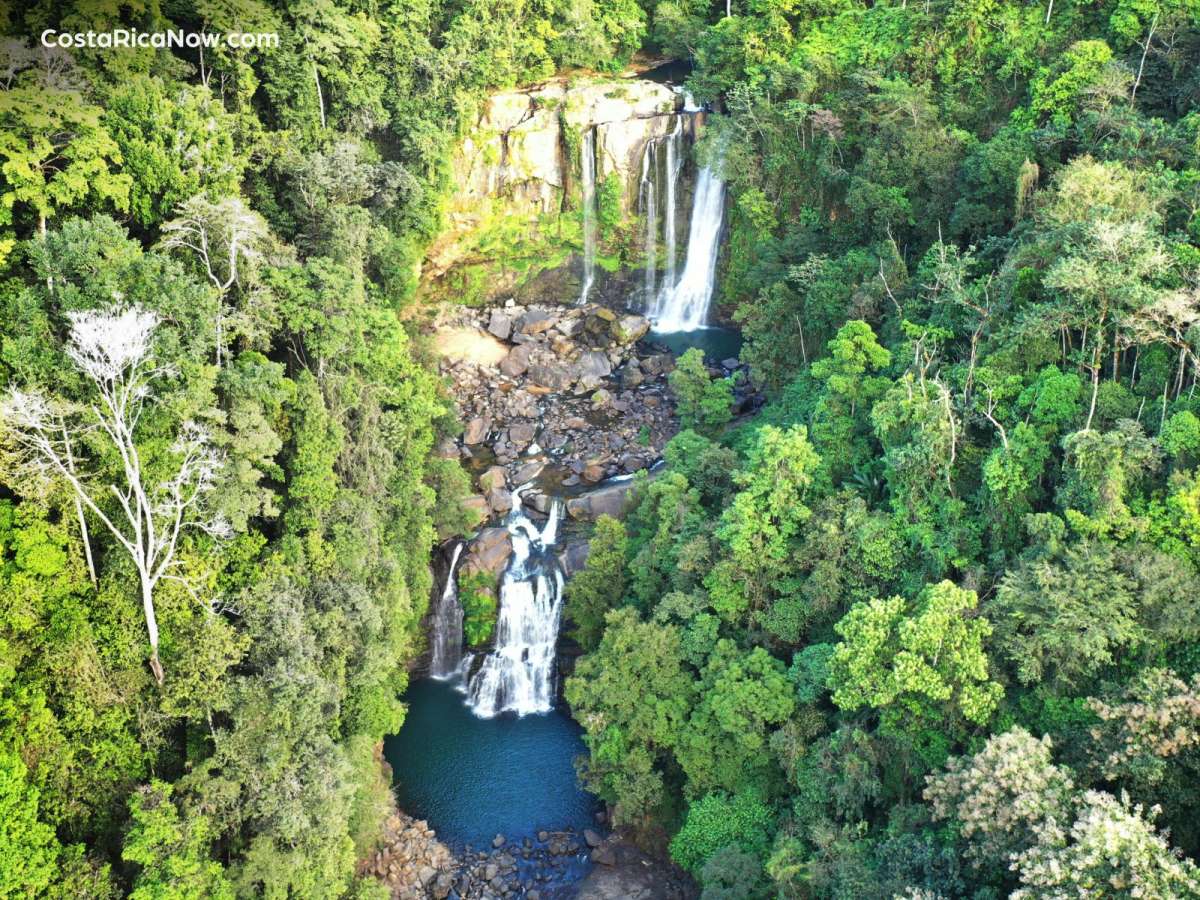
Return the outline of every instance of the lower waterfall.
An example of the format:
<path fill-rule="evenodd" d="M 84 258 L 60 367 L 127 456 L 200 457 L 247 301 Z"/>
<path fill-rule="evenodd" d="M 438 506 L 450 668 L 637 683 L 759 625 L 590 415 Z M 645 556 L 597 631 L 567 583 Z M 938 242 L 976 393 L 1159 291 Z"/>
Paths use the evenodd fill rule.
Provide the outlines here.
<path fill-rule="evenodd" d="M 653 320 L 655 330 L 661 332 L 675 332 L 692 331 L 705 325 L 715 285 L 715 276 L 724 212 L 724 182 L 709 167 L 703 167 L 698 174 L 692 209 L 685 263 L 677 281 L 666 280 L 647 315 Z"/>
<path fill-rule="evenodd" d="M 464 612 L 459 600 L 456 576 L 457 563 L 465 545 L 460 542 L 455 546 L 450 563 L 444 588 L 434 611 L 431 629 L 431 647 L 430 676 L 439 679 L 446 679 L 456 674 L 462 661 L 463 623 Z"/>
<path fill-rule="evenodd" d="M 464 692 L 475 715 L 488 718 L 503 712 L 514 712 L 520 715 L 551 711 L 556 697 L 555 671 L 558 634 L 562 610 L 564 578 L 554 550 L 563 502 L 555 498 L 545 526 L 540 530 L 522 509 L 520 488 L 513 494 L 514 506 L 506 521 L 506 527 L 512 537 L 513 555 L 501 580 L 494 650 L 486 655 L 474 673 L 465 676 Z M 464 674 L 476 667 L 470 658 L 463 663 Z"/>

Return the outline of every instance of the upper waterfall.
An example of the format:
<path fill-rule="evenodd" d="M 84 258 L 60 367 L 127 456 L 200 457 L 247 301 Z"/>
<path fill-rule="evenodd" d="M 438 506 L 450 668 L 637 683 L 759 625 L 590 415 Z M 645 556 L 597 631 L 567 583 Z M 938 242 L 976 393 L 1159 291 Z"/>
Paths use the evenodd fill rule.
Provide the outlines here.
<path fill-rule="evenodd" d="M 648 299 L 654 296 L 657 271 L 657 233 L 658 223 L 657 200 L 657 178 L 658 158 L 655 141 L 647 141 L 643 154 L 641 174 L 639 185 L 639 213 L 645 217 L 645 235 L 644 254 L 646 261 L 644 276 L 644 296 Z"/>
<path fill-rule="evenodd" d="M 705 325 L 715 285 L 716 264 L 720 248 L 720 236 L 723 222 L 725 185 L 722 179 L 709 167 L 703 167 L 698 174 L 690 221 L 687 249 L 684 267 L 677 280 L 666 279 L 648 312 L 658 332 L 692 331 Z"/>
<path fill-rule="evenodd" d="M 596 246 L 597 242 L 595 172 L 595 128 L 589 128 L 584 131 L 581 149 L 582 215 L 583 245 L 583 282 L 579 301 L 580 305 L 585 304 L 594 281 Z"/>

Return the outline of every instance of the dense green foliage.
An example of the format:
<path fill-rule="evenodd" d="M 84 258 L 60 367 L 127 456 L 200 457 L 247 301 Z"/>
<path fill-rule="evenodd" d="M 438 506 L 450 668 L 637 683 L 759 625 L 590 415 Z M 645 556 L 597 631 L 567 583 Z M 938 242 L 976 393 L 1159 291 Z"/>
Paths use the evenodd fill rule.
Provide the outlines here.
<path fill-rule="evenodd" d="M 721 108 L 698 152 L 721 169 L 730 187 L 730 240 L 722 262 L 722 304 L 747 339 L 741 355 L 770 401 L 761 414 L 730 427 L 704 400 L 714 384 L 690 350 L 672 379 L 686 430 L 667 447 L 667 469 L 639 491 L 625 528 L 627 572 L 595 648 L 566 687 L 591 753 L 580 772 L 624 824 L 669 853 L 701 880 L 705 897 L 1200 897 L 1197 672 L 1200 667 L 1200 418 L 1200 75 L 1200 8 L 1194 3 L 848 3 L 735 2 L 725 5 L 666 0 L 653 7 L 651 39 L 696 61 L 689 87 Z"/>
<path fill-rule="evenodd" d="M 635 2 L 387 2 L 77 3 L 4 4 L 0 128 L 0 374 L 6 395 L 0 516 L 0 897 L 329 898 L 356 894 L 355 864 L 375 842 L 390 802 L 375 754 L 378 741 L 401 724 L 408 663 L 422 650 L 431 545 L 469 524 L 457 501 L 468 483 L 455 464 L 430 457 L 433 444 L 455 427 L 442 388 L 422 364 L 408 324 L 418 262 L 438 229 L 451 149 L 489 88 L 537 80 L 568 64 L 617 70 L 641 44 L 647 16 Z M 44 51 L 30 35 L 114 29 L 278 33 L 279 47 Z M 105 406 L 114 382 L 90 375 L 80 348 L 107 323 L 137 324 L 145 346 L 108 357 L 131 405 Z M 468 638 L 483 642 L 495 622 L 495 597 L 468 610 Z M 173 484 L 186 502 L 175 516 Z"/>
<path fill-rule="evenodd" d="M 693 60 L 689 88 L 718 107 L 699 152 L 721 168 L 731 195 L 721 303 L 746 336 L 742 357 L 770 403 L 730 428 L 731 387 L 690 350 L 670 378 L 683 424 L 657 477 L 639 482 L 628 521 L 603 520 L 567 603 L 584 655 L 564 690 L 590 750 L 580 772 L 622 825 L 693 872 L 708 897 L 1200 897 L 1200 412 L 1200 8 L 1194 0 L 797 3 L 792 0 L 415 0 L 142 4 L 77 2 L 7 4 L 0 84 L 0 380 L 5 388 L 0 484 L 0 897 L 354 897 L 374 890 L 354 875 L 389 808 L 375 749 L 403 720 L 407 665 L 421 650 L 432 542 L 468 528 L 462 472 L 430 451 L 455 423 L 412 335 L 418 264 L 440 227 L 451 153 L 488 89 L 538 81 L 568 66 L 618 72 L 640 48 Z M 278 48 L 43 52 L 28 35 L 114 28 L 278 32 Z M 486 642 L 497 617 L 493 584 L 463 584 L 466 640 Z M 597 190 L 605 268 L 631 261 L 616 239 L 619 183 L 607 178 Z"/>

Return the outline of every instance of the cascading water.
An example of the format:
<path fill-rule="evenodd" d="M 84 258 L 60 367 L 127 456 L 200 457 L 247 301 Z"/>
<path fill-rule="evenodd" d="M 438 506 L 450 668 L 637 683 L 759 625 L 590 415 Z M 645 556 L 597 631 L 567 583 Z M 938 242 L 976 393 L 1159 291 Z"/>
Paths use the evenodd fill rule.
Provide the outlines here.
<path fill-rule="evenodd" d="M 562 609 L 563 574 L 553 550 L 562 509 L 562 500 L 554 499 L 546 524 L 540 531 L 523 510 L 520 487 L 514 493 L 514 508 L 505 522 L 512 540 L 513 554 L 500 586 L 499 611 L 494 649 L 484 659 L 465 686 L 469 704 L 476 715 L 486 718 L 510 711 L 521 715 L 551 711 L 555 700 L 556 648 Z M 464 662 L 466 672 L 474 667 L 471 660 Z"/>
<path fill-rule="evenodd" d="M 595 128 L 588 128 L 583 135 L 581 155 L 581 176 L 583 227 L 583 284 L 579 300 L 580 306 L 586 302 L 594 280 L 595 260 L 597 237 L 595 206 Z"/>
<path fill-rule="evenodd" d="M 434 613 L 431 625 L 431 649 L 430 676 L 439 680 L 450 678 L 456 674 L 462 661 L 463 623 L 463 609 L 459 600 L 456 577 L 456 567 L 464 546 L 460 541 L 454 548 L 445 584 Z"/>
<path fill-rule="evenodd" d="M 684 332 L 704 327 L 715 284 L 715 275 L 724 210 L 724 182 L 707 166 L 699 171 L 693 203 L 685 263 L 677 281 L 668 274 L 649 314 L 657 332 Z"/>
<path fill-rule="evenodd" d="M 644 255 L 646 262 L 644 277 L 644 293 L 647 303 L 655 296 L 657 265 L 657 230 L 658 226 L 657 203 L 657 187 L 656 180 L 658 159 L 656 149 L 657 141 L 647 141 L 643 154 L 641 176 L 639 188 L 639 211 L 645 218 L 646 223 Z"/>
<path fill-rule="evenodd" d="M 677 249 L 676 204 L 678 183 L 683 167 L 683 155 L 681 151 L 681 142 L 683 127 L 683 117 L 677 117 L 675 127 L 666 140 L 666 182 L 664 215 L 665 273 L 663 284 L 664 289 L 674 284 L 676 279 Z"/>

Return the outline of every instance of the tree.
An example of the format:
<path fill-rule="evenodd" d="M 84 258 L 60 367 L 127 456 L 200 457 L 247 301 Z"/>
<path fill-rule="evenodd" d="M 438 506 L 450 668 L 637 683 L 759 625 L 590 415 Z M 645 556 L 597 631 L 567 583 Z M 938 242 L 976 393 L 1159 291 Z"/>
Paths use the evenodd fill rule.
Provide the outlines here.
<path fill-rule="evenodd" d="M 167 248 L 184 248 L 194 254 L 204 274 L 219 294 L 216 324 L 216 362 L 219 368 L 223 363 L 225 343 L 225 302 L 233 288 L 244 289 L 254 283 L 252 267 L 269 243 L 269 231 L 265 221 L 239 198 L 230 197 L 214 202 L 199 194 L 181 203 L 176 210 L 176 217 L 162 226 L 163 246 Z"/>
<path fill-rule="evenodd" d="M 769 846 L 774 829 L 774 817 L 769 807 L 753 792 L 747 791 L 733 795 L 714 793 L 707 794 L 689 805 L 684 825 L 670 843 L 671 858 L 681 866 L 698 874 L 706 861 L 723 848 L 731 846 L 760 857 L 764 855 Z"/>
<path fill-rule="evenodd" d="M 815 378 L 826 383 L 830 394 L 848 406 L 847 415 L 854 417 L 858 404 L 878 398 L 887 383 L 885 379 L 871 377 L 871 373 L 887 367 L 891 362 L 891 353 L 879 344 L 870 326 L 865 321 L 855 320 L 845 323 L 828 345 L 829 355 L 813 363 L 811 372 Z"/>
<path fill-rule="evenodd" d="M 112 171 L 121 161 L 120 150 L 101 122 L 101 109 L 85 101 L 82 77 L 75 71 L 67 54 L 59 52 L 39 54 L 21 47 L 16 53 L 11 45 L 6 49 L 9 78 L 19 72 L 17 79 L 0 82 L 0 173 L 4 181 L 0 196 L 0 224 L 11 224 L 14 206 L 26 203 L 37 217 L 38 229 L 44 235 L 49 217 L 90 197 L 123 210 L 127 208 L 131 179 L 129 175 Z"/>
<path fill-rule="evenodd" d="M 691 797 L 717 790 L 736 792 L 745 787 L 765 788 L 773 774 L 768 739 L 771 728 L 787 720 L 795 706 L 794 692 L 782 664 L 759 646 L 743 654 L 729 639 L 720 639 L 704 668 L 698 688 L 697 701 L 673 751 L 687 778 L 686 792 Z"/>
<path fill-rule="evenodd" d="M 968 618 L 979 602 L 976 594 L 946 581 L 924 588 L 912 604 L 900 596 L 856 604 L 834 629 L 842 637 L 830 661 L 829 682 L 836 705 L 850 711 L 867 705 L 880 711 L 885 730 L 916 736 L 926 727 L 959 734 L 965 724 L 983 725 L 989 721 L 1004 692 L 1000 684 L 989 679 L 988 660 L 982 643 L 993 631 L 989 621 L 981 617 Z"/>
<path fill-rule="evenodd" d="M 731 419 L 732 395 L 732 379 L 714 379 L 705 368 L 703 351 L 693 347 L 684 352 L 677 361 L 675 368 L 667 378 L 675 399 L 682 427 L 695 429 L 705 434 L 714 434 Z"/>
<path fill-rule="evenodd" d="M 17 754 L 7 749 L 0 749 L 0 895 L 7 897 L 37 896 L 44 892 L 54 879 L 59 848 L 53 829 L 38 818 L 38 792 L 26 782 L 26 766 Z"/>
<path fill-rule="evenodd" d="M 204 428 L 190 421 L 180 425 L 169 451 L 170 462 L 162 473 L 146 468 L 136 431 L 155 379 L 167 373 L 151 364 L 152 340 L 159 321 L 156 315 L 133 308 L 98 312 L 70 312 L 71 331 L 66 353 L 93 391 L 95 399 L 86 413 L 73 413 L 35 391 L 9 390 L 0 409 L 15 455 L 10 464 L 13 476 L 34 488 L 56 480 L 67 483 L 77 499 L 101 522 L 129 557 L 137 572 L 150 646 L 150 667 L 161 686 L 164 674 L 158 657 L 159 633 L 153 594 L 162 579 L 187 582 L 176 570 L 181 539 L 190 530 L 218 538 L 228 535 L 228 523 L 205 510 L 222 464 Z M 85 435 L 98 430 L 105 447 L 119 459 L 120 483 L 105 482 L 100 467 L 93 474 L 81 469 L 80 451 Z M 111 518 L 105 510 L 109 496 L 116 499 L 120 512 Z"/>
<path fill-rule="evenodd" d="M 130 179 L 130 213 L 143 227 L 153 227 L 169 215 L 176 205 L 203 192 L 215 196 L 235 193 L 245 160 L 235 151 L 235 122 L 222 106 L 204 87 L 188 87 L 174 93 L 161 78 L 137 76 L 117 87 L 106 99 L 103 121 L 120 152 L 123 171 Z"/>
<path fill-rule="evenodd" d="M 1095 698 L 1090 699 L 1088 705 L 1102 723 L 1090 731 L 1096 745 L 1092 750 L 1106 779 L 1113 780 L 1124 777 L 1142 785 L 1153 785 L 1163 782 L 1172 764 L 1185 763 L 1192 769 L 1200 762 L 1200 675 L 1194 675 L 1190 685 L 1169 669 L 1148 668 L 1141 671 L 1116 702 Z"/>
<path fill-rule="evenodd" d="M 1102 792 L 1088 791 L 1081 797 L 1079 813 L 1069 829 L 1057 821 L 1047 821 L 1037 833 L 1038 843 L 1015 856 L 1012 867 L 1019 873 L 1021 887 L 1010 895 L 1016 900 L 1029 900 L 1049 896 L 1136 897 L 1158 900 L 1200 896 L 1200 871 L 1190 859 L 1180 859 L 1141 808 Z"/>
<path fill-rule="evenodd" d="M 970 757 L 955 757 L 948 760 L 944 772 L 927 776 L 925 795 L 936 819 L 953 819 L 975 863 L 1002 868 L 1017 854 L 1033 846 L 1037 839 L 1037 829 L 1047 821 L 1066 822 L 1073 810 L 1075 784 L 1070 771 L 1054 764 L 1051 757 L 1052 743 L 1048 737 L 1039 740 L 1018 727 L 988 739 L 982 750 Z"/>
<path fill-rule="evenodd" d="M 594 650 L 599 643 L 603 633 L 605 616 L 609 610 L 619 606 L 625 595 L 628 540 L 622 522 L 610 516 L 602 515 L 597 519 L 589 546 L 588 557 L 583 570 L 572 576 L 566 590 L 566 615 L 575 625 L 572 635 L 586 652 Z"/>
<path fill-rule="evenodd" d="M 794 571 L 793 554 L 803 526 L 811 517 L 811 509 L 804 503 L 820 460 L 808 440 L 804 426 L 794 426 L 785 430 L 768 425 L 759 430 L 757 442 L 751 451 L 745 468 L 735 478 L 740 489 L 720 519 L 716 535 L 728 552 L 733 571 L 715 571 L 709 586 L 717 601 L 733 608 L 746 604 L 752 609 L 761 609 L 771 593 L 782 593 L 796 586 L 789 580 Z"/>
<path fill-rule="evenodd" d="M 679 630 L 673 626 L 642 622 L 634 609 L 627 607 L 609 612 L 603 637 L 596 651 L 580 659 L 573 677 L 566 681 L 565 694 L 574 716 L 584 727 L 589 756 L 582 764 L 581 774 L 587 787 L 612 806 L 614 824 L 647 825 L 650 814 L 664 798 L 661 765 L 681 735 L 691 704 L 694 688 L 681 659 Z"/>
<path fill-rule="evenodd" d="M 1077 685 L 1114 660 L 1118 651 L 1143 641 L 1143 630 L 1138 621 L 1136 582 L 1119 567 L 1111 547 L 1101 542 L 1085 541 L 1062 549 L 1049 558 L 1025 559 L 1005 575 L 988 610 L 996 625 L 996 645 L 1016 667 L 1017 677 L 1024 683 L 1045 682 L 1055 690 Z"/>
<path fill-rule="evenodd" d="M 761 858 L 734 845 L 729 845 L 718 850 L 710 856 L 701 868 L 699 879 L 703 886 L 700 900 L 763 900 L 771 895 L 764 878 L 763 866 Z"/>
<path fill-rule="evenodd" d="M 155 780 L 132 797 L 130 804 L 132 827 L 126 838 L 122 852 L 122 858 L 140 867 L 130 898 L 134 900 L 233 900 L 234 894 L 221 865 L 209 856 L 213 834 L 207 816 L 194 812 L 182 819 L 172 797 L 172 785 Z"/>

